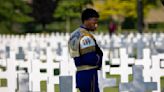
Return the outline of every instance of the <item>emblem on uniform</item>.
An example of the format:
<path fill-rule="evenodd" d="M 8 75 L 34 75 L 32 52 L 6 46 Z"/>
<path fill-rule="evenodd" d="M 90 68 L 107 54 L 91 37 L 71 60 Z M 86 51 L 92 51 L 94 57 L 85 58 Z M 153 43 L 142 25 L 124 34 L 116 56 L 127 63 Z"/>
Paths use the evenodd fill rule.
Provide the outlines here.
<path fill-rule="evenodd" d="M 80 41 L 80 45 L 81 49 L 83 49 L 89 47 L 95 46 L 95 43 L 93 39 L 89 36 L 85 36 L 83 37 L 82 37 Z"/>

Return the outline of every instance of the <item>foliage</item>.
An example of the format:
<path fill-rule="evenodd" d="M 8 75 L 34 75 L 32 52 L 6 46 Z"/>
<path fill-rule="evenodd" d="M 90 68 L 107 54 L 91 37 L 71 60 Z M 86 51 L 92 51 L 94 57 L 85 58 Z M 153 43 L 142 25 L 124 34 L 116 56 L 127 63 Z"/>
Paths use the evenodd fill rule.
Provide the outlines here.
<path fill-rule="evenodd" d="M 70 0 L 34 0 L 32 5 L 30 5 L 25 1 L 29 1 L 27 0 L 0 0 L 0 33 L 16 33 L 37 32 L 52 32 L 57 31 L 68 32 L 73 31 L 76 27 L 80 25 L 81 22 L 80 17 L 81 11 L 89 5 L 94 5 L 97 10 L 99 11 L 101 19 L 102 19 L 100 25 L 100 30 L 105 30 L 107 29 L 106 24 L 108 24 L 103 22 L 108 22 L 109 21 L 105 20 L 112 16 L 113 17 L 119 21 L 123 22 L 125 18 L 129 17 L 133 19 L 137 17 L 136 4 L 136 0 Z M 145 17 L 149 9 L 150 9 L 156 5 L 156 1 L 161 2 L 157 0 L 142 0 L 145 6 L 144 5 L 144 9 Z M 41 29 L 46 27 L 46 30 Z M 38 24 L 42 24 L 43 25 L 38 25 Z"/>
<path fill-rule="evenodd" d="M 44 29 L 47 23 L 48 24 L 54 21 L 53 14 L 54 11 L 57 6 L 59 0 L 33 0 L 33 2 L 32 6 L 33 10 L 32 15 L 37 23 L 41 23 L 43 26 Z"/>
<path fill-rule="evenodd" d="M 94 2 L 94 7 L 99 11 L 100 15 L 100 19 L 103 20 L 107 20 L 111 18 L 113 20 L 117 22 L 118 26 L 117 25 L 117 29 L 120 33 L 122 29 L 122 23 L 127 20 L 124 19 L 130 18 L 128 19 L 136 20 L 138 18 L 137 13 L 137 0 L 93 0 Z M 145 18 L 149 10 L 155 6 L 157 1 L 155 0 L 142 0 L 142 3 L 144 8 L 143 13 Z M 137 21 L 133 21 L 134 23 Z"/>
<path fill-rule="evenodd" d="M 96 9 L 100 12 L 101 18 L 102 19 L 106 19 L 110 16 L 117 17 L 118 19 L 127 17 L 131 17 L 136 18 L 137 16 L 137 0 L 94 0 L 94 5 Z M 143 0 L 144 8 L 144 15 L 145 13 L 146 15 L 149 10 L 150 9 L 154 6 L 152 2 L 155 2 L 151 0 L 151 3 L 150 0 Z"/>
<path fill-rule="evenodd" d="M 70 26 L 73 19 L 80 19 L 80 16 L 81 12 L 86 5 L 88 4 L 92 4 L 92 0 L 70 0 L 72 1 L 66 0 L 60 0 L 59 3 L 59 5 L 54 13 L 54 17 L 58 20 L 61 21 L 65 21 L 65 30 L 68 32 L 70 32 L 71 26 Z"/>
<path fill-rule="evenodd" d="M 66 0 L 60 0 L 59 3 L 59 5 L 56 10 L 54 14 L 55 17 L 62 20 L 66 20 L 67 17 L 74 18 L 79 18 L 80 16 L 81 10 L 82 12 L 83 6 L 84 8 L 86 4 L 91 3 L 93 2 L 90 0 L 70 0 L 72 1 Z"/>
<path fill-rule="evenodd" d="M 11 32 L 16 31 L 18 31 L 13 29 L 17 27 L 13 27 L 16 25 L 20 25 L 18 24 L 29 22 L 33 20 L 28 14 L 31 12 L 31 9 L 27 3 L 22 0 L 0 0 L 0 31 L 2 32 L 9 31 L 6 33 L 13 31 Z M 18 30 L 20 30 L 19 28 Z"/>
<path fill-rule="evenodd" d="M 1 0 L 0 3 L 0 13 L 1 21 L 5 20 L 7 21 L 11 21 L 20 23 L 27 22 L 33 20 L 26 14 L 29 14 L 31 10 L 29 6 L 26 4 L 28 3 L 26 3 L 21 0 Z"/>
<path fill-rule="evenodd" d="M 135 14 L 135 12 L 131 10 L 133 10 L 137 7 L 133 4 L 135 3 L 127 3 L 127 1 L 119 0 L 107 0 L 101 1 L 103 0 L 99 1 L 101 0 L 95 0 L 94 4 L 96 8 L 99 12 L 101 16 L 102 19 L 105 19 L 109 17 L 109 16 L 113 16 L 117 15 L 122 16 L 134 16 Z"/>

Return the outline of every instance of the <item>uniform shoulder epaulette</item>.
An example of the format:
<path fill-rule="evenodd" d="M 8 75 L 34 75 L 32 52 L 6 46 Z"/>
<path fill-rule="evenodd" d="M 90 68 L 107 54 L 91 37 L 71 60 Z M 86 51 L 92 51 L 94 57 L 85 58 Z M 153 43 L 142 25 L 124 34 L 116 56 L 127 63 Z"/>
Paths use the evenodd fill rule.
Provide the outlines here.
<path fill-rule="evenodd" d="M 92 38 L 93 39 L 95 39 L 92 34 L 91 34 L 86 30 L 81 28 L 80 31 L 83 36 L 88 36 Z"/>

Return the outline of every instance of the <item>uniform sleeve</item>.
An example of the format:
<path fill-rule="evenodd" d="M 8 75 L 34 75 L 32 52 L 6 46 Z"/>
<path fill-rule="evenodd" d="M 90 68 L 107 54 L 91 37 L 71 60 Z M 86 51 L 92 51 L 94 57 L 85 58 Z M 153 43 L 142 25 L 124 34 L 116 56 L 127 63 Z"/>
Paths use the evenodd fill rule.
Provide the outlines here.
<path fill-rule="evenodd" d="M 96 65 L 100 66 L 99 65 L 102 61 L 101 56 L 99 56 L 99 55 L 96 51 L 96 44 L 94 40 L 93 38 L 92 40 L 92 38 L 88 36 L 83 36 L 85 37 L 81 38 L 80 43 L 80 50 L 81 56 L 76 58 L 75 57 L 75 61 L 81 61 L 79 62 L 81 66 L 82 65 L 92 65 L 92 66 Z"/>
<path fill-rule="evenodd" d="M 83 36 L 80 40 L 80 46 L 79 44 L 80 48 L 79 46 L 80 50 L 81 51 L 79 51 L 81 55 L 83 55 L 91 52 L 95 52 L 96 48 L 96 44 L 94 40 L 94 39 L 89 36 Z"/>

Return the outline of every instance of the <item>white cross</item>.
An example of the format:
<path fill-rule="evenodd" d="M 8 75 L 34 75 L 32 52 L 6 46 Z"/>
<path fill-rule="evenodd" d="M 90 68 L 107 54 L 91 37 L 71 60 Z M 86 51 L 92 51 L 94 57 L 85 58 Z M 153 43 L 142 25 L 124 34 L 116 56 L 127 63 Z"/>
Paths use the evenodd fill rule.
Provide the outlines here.
<path fill-rule="evenodd" d="M 143 65 L 144 69 L 143 70 L 144 81 L 146 82 L 150 82 L 151 80 L 151 75 L 152 75 L 150 71 L 150 70 L 152 66 L 152 64 L 150 56 L 150 49 L 146 48 L 143 50 L 143 59 L 139 59 L 135 60 L 135 65 Z"/>
<path fill-rule="evenodd" d="M 130 67 L 128 67 L 128 63 L 129 61 L 128 57 L 126 53 L 126 49 L 124 48 L 120 48 L 120 66 L 117 68 L 110 68 L 110 74 L 120 74 L 121 76 L 121 82 L 128 82 L 128 75 L 131 74 L 132 74 L 132 68 Z"/>
<path fill-rule="evenodd" d="M 136 66 L 133 66 L 133 81 L 129 83 L 121 83 L 119 86 L 119 91 L 123 91 L 138 92 L 144 92 L 150 90 L 148 91 L 152 90 L 156 90 L 157 88 L 157 83 L 153 82 L 144 82 L 143 78 L 142 73 L 143 66 L 138 66 L 140 65 Z"/>
<path fill-rule="evenodd" d="M 152 67 L 150 71 L 151 71 L 151 74 L 153 81 L 157 82 L 157 87 L 158 87 L 157 91 L 152 91 L 155 92 L 161 92 L 160 85 L 160 77 L 164 76 L 164 69 L 162 68 L 160 68 L 161 62 L 164 62 L 159 60 L 162 59 L 164 59 L 164 54 L 158 54 L 160 55 L 156 55 L 152 56 Z"/>
<path fill-rule="evenodd" d="M 116 86 L 116 79 L 114 78 L 106 79 L 108 78 L 103 78 L 102 73 L 102 71 L 98 71 L 98 75 L 99 85 L 100 92 L 103 92 L 103 89 L 106 87 L 112 87 Z"/>

